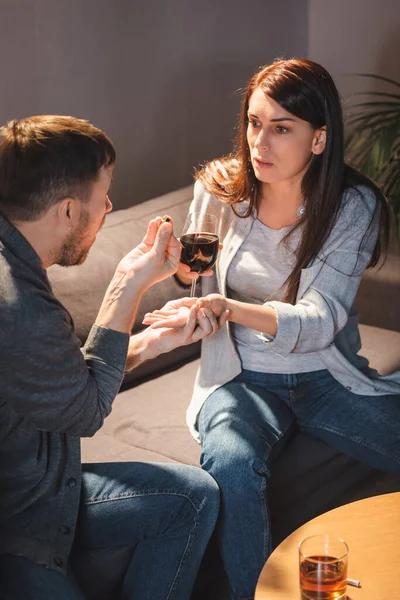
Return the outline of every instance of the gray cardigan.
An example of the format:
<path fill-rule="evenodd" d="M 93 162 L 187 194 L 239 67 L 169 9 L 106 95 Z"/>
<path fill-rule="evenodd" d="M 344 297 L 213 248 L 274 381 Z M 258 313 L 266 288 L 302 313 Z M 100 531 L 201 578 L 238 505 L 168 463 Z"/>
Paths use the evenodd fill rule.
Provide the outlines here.
<path fill-rule="evenodd" d="M 264 304 L 273 307 L 277 315 L 278 327 L 277 335 L 273 339 L 259 332 L 265 343 L 265 361 L 270 353 L 280 354 L 317 352 L 328 370 L 340 383 L 356 394 L 369 395 L 400 394 L 400 371 L 383 378 L 369 367 L 366 359 L 357 355 L 361 347 L 358 325 L 358 318 L 353 304 L 364 271 L 370 259 L 378 233 L 378 217 L 369 225 L 376 201 L 373 191 L 363 186 L 344 191 L 340 212 L 335 225 L 319 255 L 302 271 L 299 288 L 295 305 L 277 301 L 269 301 Z M 241 373 L 241 365 L 228 325 L 216 334 L 202 341 L 201 363 L 196 379 L 193 396 L 187 411 L 187 422 L 193 436 L 198 440 L 197 418 L 202 405 L 211 393 Z M 214 214 L 218 217 L 220 239 L 224 244 L 215 268 L 215 276 L 202 279 L 202 294 L 219 293 L 227 295 L 226 278 L 231 261 L 250 231 L 254 216 L 245 218 L 237 216 L 230 205 L 224 204 L 205 190 L 198 180 L 195 185 L 194 196 L 190 211 L 201 211 Z M 236 211 L 243 215 L 248 207 L 248 201 L 235 205 Z"/>

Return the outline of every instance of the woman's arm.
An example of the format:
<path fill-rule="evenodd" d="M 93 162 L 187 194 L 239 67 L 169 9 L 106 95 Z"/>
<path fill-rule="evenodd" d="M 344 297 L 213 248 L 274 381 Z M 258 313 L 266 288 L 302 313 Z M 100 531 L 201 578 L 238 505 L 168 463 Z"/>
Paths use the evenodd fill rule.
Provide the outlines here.
<path fill-rule="evenodd" d="M 264 333 L 270 336 L 275 336 L 277 332 L 277 318 L 275 310 L 269 306 L 246 303 L 226 298 L 218 294 L 211 294 L 198 300 L 198 306 L 210 308 L 217 317 L 218 317 L 227 310 L 229 311 L 229 321 L 235 322 L 244 326 Z"/>

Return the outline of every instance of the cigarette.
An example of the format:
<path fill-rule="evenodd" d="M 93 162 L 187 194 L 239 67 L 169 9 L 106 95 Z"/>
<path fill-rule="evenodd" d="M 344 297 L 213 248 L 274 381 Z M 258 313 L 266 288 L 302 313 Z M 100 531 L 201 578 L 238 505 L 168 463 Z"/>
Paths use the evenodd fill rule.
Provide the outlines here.
<path fill-rule="evenodd" d="M 346 583 L 349 585 L 354 587 L 361 588 L 361 582 L 358 580 L 353 579 L 349 578 L 347 578 Z"/>
<path fill-rule="evenodd" d="M 166 223 L 164 222 L 169 222 L 171 221 L 171 217 L 170 217 L 167 215 L 163 216 L 162 219 L 161 224 Z"/>

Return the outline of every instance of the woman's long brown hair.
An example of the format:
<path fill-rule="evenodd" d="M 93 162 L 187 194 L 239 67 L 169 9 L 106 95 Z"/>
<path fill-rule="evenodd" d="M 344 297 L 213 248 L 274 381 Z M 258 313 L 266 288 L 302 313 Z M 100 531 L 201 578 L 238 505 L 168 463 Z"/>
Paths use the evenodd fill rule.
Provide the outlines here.
<path fill-rule="evenodd" d="M 340 208 L 343 191 L 347 188 L 365 184 L 372 189 L 377 199 L 375 211 L 371 218 L 371 223 L 379 210 L 380 232 L 368 268 L 377 264 L 382 251 L 387 252 L 391 223 L 391 211 L 383 194 L 373 182 L 344 163 L 344 146 L 343 117 L 340 98 L 336 87 L 329 73 L 317 63 L 304 59 L 278 60 L 257 72 L 250 81 L 243 100 L 235 153 L 205 165 L 196 175 L 207 190 L 222 201 L 232 205 L 248 200 L 249 206 L 243 217 L 247 217 L 256 211 L 260 183 L 255 176 L 247 143 L 248 111 L 250 97 L 258 87 L 287 111 L 297 117 L 310 123 L 315 130 L 326 126 L 326 145 L 322 155 L 314 155 L 302 181 L 302 189 L 306 210 L 304 215 L 293 227 L 285 240 L 301 225 L 302 237 L 296 252 L 296 261 L 292 272 L 284 284 L 285 292 L 282 301 L 294 304 L 296 297 L 302 269 L 306 268 L 322 248 L 334 225 Z"/>

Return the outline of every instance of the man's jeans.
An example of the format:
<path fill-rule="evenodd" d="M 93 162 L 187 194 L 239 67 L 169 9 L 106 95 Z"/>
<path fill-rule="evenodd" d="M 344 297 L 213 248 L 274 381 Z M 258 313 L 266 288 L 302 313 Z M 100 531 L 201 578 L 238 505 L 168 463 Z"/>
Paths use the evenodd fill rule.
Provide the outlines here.
<path fill-rule="evenodd" d="M 203 554 L 216 522 L 219 505 L 219 491 L 215 481 L 205 472 L 198 468 L 180 465 L 145 463 L 106 463 L 83 465 L 82 501 L 71 559 L 71 572 L 67 577 L 23 558 L 11 556 L 0 556 L 0 600 L 188 600 Z"/>
<path fill-rule="evenodd" d="M 359 396 L 339 384 L 326 370 L 296 375 L 272 374 L 244 371 L 235 379 L 213 392 L 202 407 L 199 418 L 199 430 L 203 448 L 202 467 L 213 476 L 220 486 L 221 498 L 220 518 L 217 527 L 221 554 L 230 583 L 232 600 L 249 600 L 253 598 L 258 576 L 271 550 L 268 509 L 266 502 L 266 487 L 269 474 L 269 459 L 274 458 L 292 432 L 296 423 L 301 430 L 321 439 L 337 449 L 365 463 L 382 470 L 400 472 L 400 396 Z"/>

